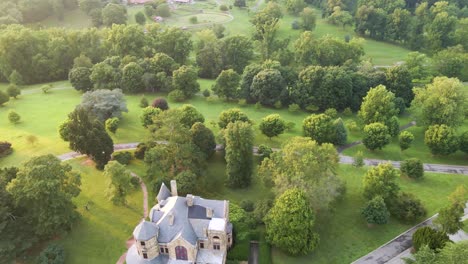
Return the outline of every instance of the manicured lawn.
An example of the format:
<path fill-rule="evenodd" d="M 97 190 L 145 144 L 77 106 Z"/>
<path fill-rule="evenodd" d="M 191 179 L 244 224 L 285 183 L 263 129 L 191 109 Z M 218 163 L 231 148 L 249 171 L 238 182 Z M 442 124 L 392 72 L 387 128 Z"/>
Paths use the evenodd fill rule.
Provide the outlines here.
<path fill-rule="evenodd" d="M 143 213 L 141 188 L 136 189 L 127 197 L 128 203 L 126 206 L 115 206 L 106 198 L 107 180 L 100 170 L 98 171 L 84 159 L 78 159 L 69 162 L 75 170 L 81 171 L 82 180 L 81 193 L 76 200 L 77 208 L 81 215 L 80 221 L 73 227 L 72 231 L 58 242 L 64 245 L 67 256 L 66 263 L 76 264 L 89 263 L 115 263 L 118 259 L 126 250 L 125 242 L 131 235 L 135 226 L 137 225 L 141 218 Z M 89 201 L 90 205 L 87 211 L 84 207 Z"/>
<path fill-rule="evenodd" d="M 351 166 L 340 165 L 339 175 L 346 181 L 347 191 L 342 201 L 338 202 L 332 214 L 319 213 L 316 224 L 320 237 L 320 243 L 314 253 L 300 257 L 290 257 L 274 248 L 272 258 L 274 264 L 299 263 L 349 263 L 373 250 L 396 236 L 411 227 L 412 225 L 402 224 L 393 218 L 386 225 L 369 228 L 359 213 L 366 202 L 362 196 L 361 184 L 366 169 L 358 169 Z M 428 211 L 427 217 L 431 216 L 448 203 L 447 196 L 460 184 L 468 185 L 468 177 L 464 175 L 434 174 L 426 173 L 425 178 L 420 181 L 414 181 L 406 179 L 398 180 L 402 190 L 416 195 L 423 203 Z"/>
<path fill-rule="evenodd" d="M 52 16 L 38 23 L 32 24 L 32 26 L 51 27 L 60 27 L 74 29 L 78 29 L 87 28 L 92 26 L 92 22 L 90 17 L 83 12 L 78 8 L 72 10 L 67 10 L 64 14 L 64 18 L 62 21 L 58 20 L 56 16 Z"/>

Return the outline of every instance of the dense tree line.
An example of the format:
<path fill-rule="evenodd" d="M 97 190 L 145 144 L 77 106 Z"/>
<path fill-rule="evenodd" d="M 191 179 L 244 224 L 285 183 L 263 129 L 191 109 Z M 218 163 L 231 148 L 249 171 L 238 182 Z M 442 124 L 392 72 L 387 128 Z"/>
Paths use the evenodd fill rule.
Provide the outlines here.
<path fill-rule="evenodd" d="M 0 24 L 12 24 L 31 23 L 40 21 L 54 14 L 59 20 L 63 19 L 63 14 L 65 10 L 71 10 L 77 8 L 77 0 L 5 0 L 0 3 Z"/>

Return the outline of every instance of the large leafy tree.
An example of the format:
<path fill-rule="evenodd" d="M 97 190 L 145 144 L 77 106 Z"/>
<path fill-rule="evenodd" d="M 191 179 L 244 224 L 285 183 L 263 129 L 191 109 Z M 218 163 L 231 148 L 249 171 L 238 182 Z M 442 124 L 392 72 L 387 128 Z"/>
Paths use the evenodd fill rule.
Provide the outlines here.
<path fill-rule="evenodd" d="M 387 127 L 384 124 L 376 122 L 377 123 L 372 123 L 365 126 L 364 129 L 364 135 L 362 143 L 363 142 L 364 146 L 370 150 L 381 149 L 386 145 L 390 143 L 391 137 Z"/>
<path fill-rule="evenodd" d="M 305 191 L 308 199 L 312 205 L 316 210 L 323 208 L 327 209 L 334 200 L 343 193 L 343 184 L 338 177 L 336 172 L 339 158 L 335 148 L 330 144 L 324 144 L 320 145 L 316 142 L 308 138 L 300 137 L 295 137 L 286 143 L 281 150 L 272 154 L 270 158 L 264 159 L 259 170 L 259 175 L 267 185 L 273 185 L 276 193 L 280 194 L 294 186 Z"/>
<path fill-rule="evenodd" d="M 200 86 L 196 79 L 198 79 L 196 70 L 192 67 L 183 65 L 178 69 L 173 72 L 173 85 L 174 89 L 182 91 L 186 98 L 190 98 L 200 91 Z"/>
<path fill-rule="evenodd" d="M 220 46 L 219 42 L 211 42 L 213 43 L 208 43 L 204 45 L 204 47 L 197 51 L 196 57 L 196 61 L 199 68 L 198 73 L 200 77 L 207 78 L 214 78 L 219 75 L 223 68 L 223 62 L 222 57 L 223 51 Z"/>
<path fill-rule="evenodd" d="M 271 139 L 273 137 L 277 136 L 281 134 L 285 131 L 286 127 L 286 122 L 282 119 L 281 118 L 279 114 L 271 114 L 262 119 L 261 123 L 260 123 L 259 127 L 262 133 Z"/>
<path fill-rule="evenodd" d="M 108 186 L 107 193 L 109 200 L 113 202 L 113 204 L 118 205 L 122 205 L 126 204 L 126 197 L 131 188 L 130 180 L 131 176 L 130 172 L 125 168 L 125 166 L 116 161 L 111 161 L 104 167 L 104 175 L 108 180 Z"/>
<path fill-rule="evenodd" d="M 203 115 L 193 106 L 188 104 L 185 104 L 176 110 L 180 111 L 180 122 L 185 126 L 188 128 L 191 128 L 193 124 L 198 123 L 196 122 L 204 123 L 205 119 Z"/>
<path fill-rule="evenodd" d="M 73 68 L 69 73 L 69 80 L 73 87 L 74 88 L 79 91 L 88 91 L 92 89 L 93 85 L 90 78 L 91 72 L 92 74 L 91 69 L 84 67 L 76 67 L 78 68 Z"/>
<path fill-rule="evenodd" d="M 106 26 L 110 27 L 114 24 L 126 24 L 127 20 L 127 11 L 125 7 L 125 6 L 117 4 L 111 3 L 109 3 L 103 8 L 102 13 L 103 24 Z"/>
<path fill-rule="evenodd" d="M 316 25 L 316 17 L 315 13 L 313 9 L 309 7 L 305 7 L 300 14 L 301 22 L 301 27 L 305 30 L 306 30 L 310 31 L 314 29 Z"/>
<path fill-rule="evenodd" d="M 122 112 L 128 112 L 125 101 L 123 93 L 120 89 L 110 90 L 103 90 L 98 90 L 86 92 L 82 97 L 82 101 L 79 106 L 84 109 L 91 112 L 102 122 L 103 122 L 109 118 L 118 117 L 116 118 L 121 118 Z"/>
<path fill-rule="evenodd" d="M 230 36 L 223 39 L 221 46 L 224 68 L 231 69 L 235 71 L 239 74 L 241 74 L 253 56 L 253 45 L 251 41 L 248 37 L 240 35 L 233 35 L 235 36 Z"/>
<path fill-rule="evenodd" d="M 447 206 L 441 209 L 437 218 L 435 221 L 437 224 L 441 226 L 442 231 L 448 234 L 454 234 L 464 227 L 464 222 L 460 221 L 464 214 L 464 210 L 466 203 L 468 199 L 467 192 L 463 186 L 459 186 L 449 197 L 451 203 Z"/>
<path fill-rule="evenodd" d="M 237 108 L 233 108 L 221 112 L 219 117 L 219 121 L 218 124 L 221 129 L 225 129 L 228 125 L 229 123 L 233 123 L 237 121 L 246 122 L 250 122 L 250 120 L 247 115 Z"/>
<path fill-rule="evenodd" d="M 427 126 L 438 124 L 444 124 L 448 126 L 457 126 L 461 125 L 465 117 L 465 113 L 467 108 L 467 96 L 463 89 L 463 84 L 458 79 L 443 77 L 436 77 L 431 84 L 429 84 L 424 88 L 414 88 L 415 98 L 413 102 L 412 107 L 416 115 L 418 123 Z"/>
<path fill-rule="evenodd" d="M 96 167 L 99 169 L 103 169 L 105 165 L 110 160 L 113 149 L 113 142 L 110 136 L 108 135 L 102 122 L 97 119 L 90 111 L 78 106 L 74 111 L 69 114 L 68 119 L 63 125 L 63 129 L 68 132 L 64 134 L 61 133 L 62 139 L 69 142 L 69 147 L 73 150 L 86 155 L 96 162 Z"/>
<path fill-rule="evenodd" d="M 303 120 L 303 130 L 304 136 L 309 137 L 316 141 L 320 144 L 325 143 L 330 143 L 334 142 L 334 135 L 335 127 L 332 118 L 325 114 L 313 114 Z"/>
<path fill-rule="evenodd" d="M 363 193 L 365 198 L 370 200 L 377 196 L 381 196 L 387 204 L 393 200 L 397 197 L 399 191 L 399 187 L 396 182 L 399 175 L 398 170 L 395 169 L 391 163 L 381 163 L 377 166 L 373 167 L 369 169 L 363 179 Z"/>
<path fill-rule="evenodd" d="M 379 84 L 378 86 L 369 90 L 367 94 L 364 98 L 358 115 L 364 124 L 369 124 L 377 122 L 381 123 L 386 124 L 391 117 L 397 114 L 397 110 L 395 106 L 395 95 L 391 92 L 387 90 L 385 86 Z"/>
<path fill-rule="evenodd" d="M 412 90 L 413 87 L 412 82 L 412 78 L 411 74 L 407 68 L 408 67 L 404 66 L 396 66 L 389 68 L 386 72 L 386 88 L 395 94 L 395 97 L 399 97 L 404 99 L 407 106 L 409 106 L 414 97 L 414 94 Z"/>
<path fill-rule="evenodd" d="M 455 77 L 460 79 L 463 81 L 468 81 L 468 54 L 465 47 L 464 49 L 460 44 L 440 51 L 434 55 L 433 60 L 433 65 L 435 70 L 441 75 L 449 77 Z"/>
<path fill-rule="evenodd" d="M 226 143 L 225 158 L 227 163 L 226 167 L 227 181 L 228 186 L 235 188 L 242 188 L 250 186 L 253 169 L 253 143 L 254 137 L 251 123 L 246 122 L 237 122 L 228 124 L 224 134 Z"/>
<path fill-rule="evenodd" d="M 16 176 L 7 186 L 7 190 L 12 196 L 15 206 L 19 208 L 23 208 L 23 217 L 26 218 L 29 225 L 33 226 L 33 235 L 42 238 L 49 238 L 53 235 L 70 229 L 73 223 L 79 216 L 75 209 L 73 199 L 79 195 L 81 182 L 80 176 L 77 172 L 73 171 L 71 166 L 67 164 L 62 164 L 59 159 L 50 154 L 42 156 L 35 157 L 26 162 L 19 170 Z"/>
<path fill-rule="evenodd" d="M 266 230 L 266 239 L 273 245 L 293 255 L 303 255 L 312 251 L 317 247 L 319 240 L 319 236 L 314 230 L 315 215 L 303 190 L 297 188 L 293 188 L 286 191 L 278 197 L 273 206 L 264 219 Z"/>
<path fill-rule="evenodd" d="M 154 49 L 158 52 L 165 53 L 170 57 L 174 59 L 174 61 L 180 64 L 184 64 L 186 61 L 192 49 L 191 33 L 190 33 L 179 28 L 174 27 L 170 27 L 162 31 L 158 30 L 158 32 L 154 41 Z"/>
<path fill-rule="evenodd" d="M 143 48 L 145 45 L 145 35 L 140 26 L 136 25 L 116 25 L 119 23 L 115 23 L 112 27 L 107 34 L 106 45 L 110 47 L 111 54 L 122 57 L 129 55 L 139 57 L 143 54 Z"/>
<path fill-rule="evenodd" d="M 192 142 L 205 154 L 206 158 L 208 158 L 212 157 L 215 152 L 216 144 L 215 137 L 212 131 L 203 124 L 203 123 L 198 122 L 193 124 L 190 130 Z"/>
<path fill-rule="evenodd" d="M 142 92 L 144 89 L 144 84 L 142 80 L 142 77 L 144 73 L 144 69 L 141 66 L 134 62 L 129 63 L 123 67 L 122 72 L 122 87 L 125 92 L 134 93 Z"/>
<path fill-rule="evenodd" d="M 433 155 L 448 155 L 453 153 L 458 150 L 458 139 L 456 133 L 454 129 L 446 125 L 433 125 L 428 128 L 425 133 L 424 142 L 428 146 L 430 150 Z"/>
<path fill-rule="evenodd" d="M 237 98 L 238 94 L 238 89 L 241 76 L 235 71 L 231 69 L 228 70 L 225 70 L 220 73 L 216 80 L 216 82 L 213 88 L 213 92 L 220 97 L 228 99 L 233 99 Z"/>
<path fill-rule="evenodd" d="M 279 70 L 273 69 L 266 69 L 259 72 L 253 79 L 251 87 L 251 97 L 257 101 L 264 105 L 273 106 L 276 102 L 281 101 L 284 99 L 286 91 L 286 84 L 284 79 Z"/>

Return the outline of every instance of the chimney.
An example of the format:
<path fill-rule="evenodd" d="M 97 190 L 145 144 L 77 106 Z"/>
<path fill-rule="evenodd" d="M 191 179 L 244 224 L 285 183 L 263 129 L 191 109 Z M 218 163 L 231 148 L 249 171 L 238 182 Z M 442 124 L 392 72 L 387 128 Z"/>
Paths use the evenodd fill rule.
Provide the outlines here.
<path fill-rule="evenodd" d="M 174 216 L 173 212 L 170 212 L 168 216 L 169 218 L 169 224 L 171 227 L 174 223 Z"/>
<path fill-rule="evenodd" d="M 208 218 L 212 218 L 213 216 L 213 210 L 210 208 L 206 208 L 207 219 Z"/>
<path fill-rule="evenodd" d="M 187 206 L 191 207 L 192 205 L 193 207 L 193 200 L 194 196 L 191 194 L 187 194 L 186 198 L 187 204 Z"/>
<path fill-rule="evenodd" d="M 174 196 L 178 196 L 177 187 L 176 181 L 175 180 L 171 180 L 170 182 L 171 190 L 171 195 Z"/>

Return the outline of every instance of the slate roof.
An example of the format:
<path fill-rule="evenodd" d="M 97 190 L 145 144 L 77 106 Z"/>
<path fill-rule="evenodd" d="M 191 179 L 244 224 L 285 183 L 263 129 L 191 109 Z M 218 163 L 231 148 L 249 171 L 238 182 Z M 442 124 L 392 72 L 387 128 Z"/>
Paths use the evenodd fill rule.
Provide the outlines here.
<path fill-rule="evenodd" d="M 159 228 L 155 223 L 146 221 L 142 221 L 141 223 L 136 226 L 133 232 L 133 235 L 136 240 L 145 241 L 146 241 L 158 235 L 158 230 Z"/>
<path fill-rule="evenodd" d="M 157 197 L 158 202 L 160 203 L 161 201 L 165 200 L 170 197 L 171 197 L 171 193 L 169 189 L 166 187 L 164 183 L 162 183 L 158 194 Z"/>

